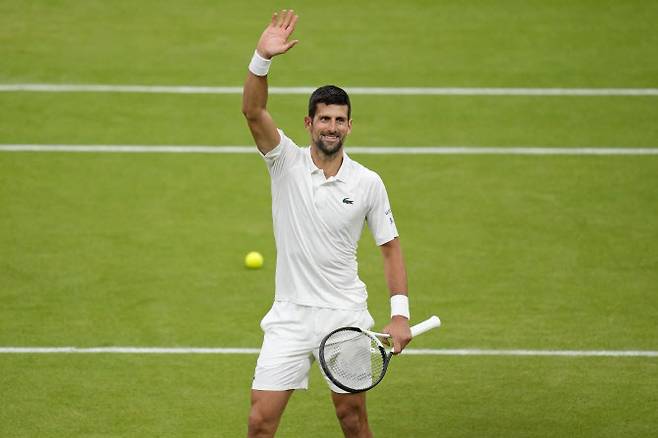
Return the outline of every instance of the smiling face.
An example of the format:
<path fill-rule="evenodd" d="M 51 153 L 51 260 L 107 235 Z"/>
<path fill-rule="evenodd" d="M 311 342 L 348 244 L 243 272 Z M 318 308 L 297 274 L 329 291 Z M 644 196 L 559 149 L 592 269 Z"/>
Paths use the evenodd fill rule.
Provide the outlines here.
<path fill-rule="evenodd" d="M 318 103 L 313 118 L 309 116 L 305 117 L 305 125 L 311 136 L 311 141 L 313 145 L 327 157 L 331 157 L 341 150 L 346 136 L 351 132 L 352 120 L 348 117 L 349 110 L 347 105 L 342 105 Z"/>

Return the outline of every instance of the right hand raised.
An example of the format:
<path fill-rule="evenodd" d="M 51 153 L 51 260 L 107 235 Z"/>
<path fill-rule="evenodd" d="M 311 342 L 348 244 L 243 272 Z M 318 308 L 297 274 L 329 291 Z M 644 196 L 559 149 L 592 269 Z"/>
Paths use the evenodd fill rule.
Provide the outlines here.
<path fill-rule="evenodd" d="M 293 10 L 283 10 L 279 13 L 274 12 L 271 22 L 261 36 L 256 49 L 259 54 L 264 58 L 269 59 L 275 56 L 286 52 L 296 44 L 298 43 L 298 40 L 287 41 L 294 30 L 298 17 Z"/>

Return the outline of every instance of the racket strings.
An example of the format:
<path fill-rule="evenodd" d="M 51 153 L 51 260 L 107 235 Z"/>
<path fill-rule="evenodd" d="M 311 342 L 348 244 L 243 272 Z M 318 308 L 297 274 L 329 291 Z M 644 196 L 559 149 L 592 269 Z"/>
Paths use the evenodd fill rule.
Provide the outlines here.
<path fill-rule="evenodd" d="M 339 330 L 326 339 L 323 353 L 327 371 L 338 381 L 345 386 L 357 390 L 368 389 L 380 380 L 385 370 L 385 354 L 376 341 L 366 334 L 358 331 L 348 330 Z"/>

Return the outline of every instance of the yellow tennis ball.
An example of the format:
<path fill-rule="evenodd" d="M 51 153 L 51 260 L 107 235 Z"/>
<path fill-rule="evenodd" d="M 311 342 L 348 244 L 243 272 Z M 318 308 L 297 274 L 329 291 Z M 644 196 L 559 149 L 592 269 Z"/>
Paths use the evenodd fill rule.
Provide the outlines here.
<path fill-rule="evenodd" d="M 258 269 L 263 266 L 264 258 L 259 252 L 253 251 L 247 254 L 245 258 L 245 267 L 252 269 Z"/>

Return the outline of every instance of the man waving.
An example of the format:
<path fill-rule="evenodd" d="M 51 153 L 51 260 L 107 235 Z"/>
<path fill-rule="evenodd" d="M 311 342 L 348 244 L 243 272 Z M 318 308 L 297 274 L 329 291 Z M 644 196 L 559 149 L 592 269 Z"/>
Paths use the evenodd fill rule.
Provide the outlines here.
<path fill-rule="evenodd" d="M 352 128 L 350 99 L 345 91 L 333 85 L 320 87 L 312 93 L 304 123 L 310 135 L 310 147 L 300 148 L 278 128 L 267 109 L 268 88 L 267 75 L 273 58 L 289 51 L 299 41 L 291 39 L 298 17 L 291 9 L 273 15 L 270 23 L 261 36 L 252 59 L 244 86 L 242 110 L 258 149 L 266 164 L 271 177 L 272 209 L 277 255 L 274 305 L 261 321 L 264 337 L 253 380 L 249 426 L 249 437 L 273 437 L 285 407 L 294 389 L 307 389 L 309 368 L 317 358 L 320 341 L 327 333 L 341 326 L 373 327 L 374 322 L 368 311 L 366 285 L 359 279 L 356 258 L 358 242 L 366 222 L 382 254 L 391 303 L 391 320 L 382 331 L 391 334 L 395 352 L 400 353 L 411 339 L 406 274 L 397 231 L 385 186 L 378 175 L 350 158 L 344 151 L 343 145 Z M 349 394 L 327 380 L 341 427 L 346 437 L 372 437 L 367 418 L 365 393 Z"/>

